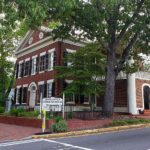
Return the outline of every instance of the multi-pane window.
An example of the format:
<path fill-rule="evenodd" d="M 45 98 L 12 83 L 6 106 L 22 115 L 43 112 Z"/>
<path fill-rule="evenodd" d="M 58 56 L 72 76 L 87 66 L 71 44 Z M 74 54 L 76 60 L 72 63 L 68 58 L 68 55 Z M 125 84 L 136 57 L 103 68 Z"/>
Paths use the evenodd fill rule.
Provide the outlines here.
<path fill-rule="evenodd" d="M 54 51 L 50 52 L 49 51 L 48 58 L 48 70 L 52 70 L 54 66 Z"/>
<path fill-rule="evenodd" d="M 46 54 L 41 56 L 40 57 L 40 62 L 39 71 L 44 71 L 46 68 Z"/>
<path fill-rule="evenodd" d="M 30 74 L 30 61 L 25 61 L 24 72 L 24 76 L 26 76 Z"/>
<path fill-rule="evenodd" d="M 42 93 L 42 99 L 44 96 L 44 82 L 43 84 L 39 84 L 38 87 L 38 102 L 40 102 L 41 95 Z"/>
<path fill-rule="evenodd" d="M 52 97 L 52 82 L 48 82 L 47 85 L 47 97 Z"/>
<path fill-rule="evenodd" d="M 28 89 L 27 91 L 28 88 L 27 87 L 23 87 L 23 92 L 22 103 L 26 103 L 27 101 L 27 93 Z"/>
<path fill-rule="evenodd" d="M 32 67 L 31 72 L 32 75 L 36 73 L 36 62 L 37 58 L 35 57 L 33 58 L 32 59 L 32 66 L 31 69 Z"/>
<path fill-rule="evenodd" d="M 18 77 L 21 77 L 22 76 L 23 64 L 24 63 L 19 63 L 18 73 Z"/>
<path fill-rule="evenodd" d="M 16 104 L 21 104 L 22 98 L 22 88 L 20 87 L 17 88 L 16 97 Z"/>

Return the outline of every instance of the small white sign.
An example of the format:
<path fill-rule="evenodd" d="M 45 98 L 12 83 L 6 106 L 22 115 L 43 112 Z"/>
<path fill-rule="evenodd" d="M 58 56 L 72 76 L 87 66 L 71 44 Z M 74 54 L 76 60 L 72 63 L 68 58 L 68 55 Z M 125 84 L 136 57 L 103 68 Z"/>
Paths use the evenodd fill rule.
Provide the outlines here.
<path fill-rule="evenodd" d="M 42 109 L 48 111 L 55 111 L 53 112 L 58 111 L 62 111 L 63 99 L 59 98 L 52 97 L 50 98 L 43 98 L 42 103 Z"/>

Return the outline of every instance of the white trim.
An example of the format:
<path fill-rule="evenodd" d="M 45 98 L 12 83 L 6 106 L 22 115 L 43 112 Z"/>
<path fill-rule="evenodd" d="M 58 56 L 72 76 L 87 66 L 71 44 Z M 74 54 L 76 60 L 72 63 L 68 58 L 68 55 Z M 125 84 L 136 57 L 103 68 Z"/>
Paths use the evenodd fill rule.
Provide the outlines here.
<path fill-rule="evenodd" d="M 144 91 L 143 90 L 144 86 L 148 86 L 150 89 L 150 84 L 146 83 L 143 83 L 142 86 L 142 90 L 141 88 L 142 94 L 142 101 L 143 107 L 142 106 L 143 111 L 145 109 L 144 106 L 144 102 L 145 104 L 144 99 Z"/>
<path fill-rule="evenodd" d="M 47 80 L 47 83 L 51 83 L 54 82 L 54 79 L 49 79 L 51 80 Z"/>
<path fill-rule="evenodd" d="M 23 62 L 23 60 L 19 61 L 19 64 L 22 64 Z"/>
<path fill-rule="evenodd" d="M 43 85 L 44 83 L 44 81 L 40 81 L 39 83 L 38 81 L 38 85 Z"/>
<path fill-rule="evenodd" d="M 73 82 L 73 80 L 67 80 L 66 78 L 65 82 L 69 84 Z"/>
<path fill-rule="evenodd" d="M 21 85 L 17 85 L 16 87 L 17 89 L 21 88 Z"/>
<path fill-rule="evenodd" d="M 76 50 L 66 48 L 66 51 L 69 53 L 76 53 Z"/>
<path fill-rule="evenodd" d="M 49 52 L 47 53 L 51 53 L 55 51 L 55 48 L 53 48 L 47 51 Z"/>
<path fill-rule="evenodd" d="M 46 50 L 45 52 L 40 53 L 40 56 L 42 56 L 46 54 Z"/>
<path fill-rule="evenodd" d="M 69 40 L 56 39 L 54 42 L 51 37 L 47 37 L 43 39 L 33 44 L 31 44 L 31 45 L 20 50 L 15 52 L 15 54 L 17 57 L 18 58 L 25 55 L 40 49 L 52 44 L 60 41 L 61 42 L 77 46 L 82 47 L 86 45 L 78 42 L 76 43 L 77 42 L 73 42 Z"/>
<path fill-rule="evenodd" d="M 28 91 L 30 91 L 32 85 L 33 86 L 34 85 L 37 91 L 37 86 L 35 82 L 31 82 L 29 86 L 28 87 Z"/>
<path fill-rule="evenodd" d="M 44 71 L 46 70 L 42 71 L 39 71 L 39 74 L 46 72 Z"/>
<path fill-rule="evenodd" d="M 25 62 L 30 60 L 30 56 L 29 58 L 27 58 L 26 57 Z"/>
<path fill-rule="evenodd" d="M 30 37 L 33 32 L 32 30 L 29 30 L 21 41 L 19 45 L 16 49 L 15 51 L 17 52 L 21 47 L 22 46 L 24 46 L 26 42 Z"/>
<path fill-rule="evenodd" d="M 147 80 L 150 81 L 150 79 L 146 78 L 135 77 L 135 79 L 143 80 Z"/>
<path fill-rule="evenodd" d="M 39 55 L 36 55 L 32 56 L 32 59 L 39 57 L 37 56 Z"/>
<path fill-rule="evenodd" d="M 23 87 L 28 87 L 28 84 L 23 84 Z"/>

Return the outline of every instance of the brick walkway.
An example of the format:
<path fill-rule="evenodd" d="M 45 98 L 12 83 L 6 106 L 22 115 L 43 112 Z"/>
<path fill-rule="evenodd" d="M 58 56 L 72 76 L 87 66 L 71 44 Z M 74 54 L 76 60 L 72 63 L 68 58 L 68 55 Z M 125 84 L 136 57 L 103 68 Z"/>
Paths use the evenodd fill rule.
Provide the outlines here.
<path fill-rule="evenodd" d="M 41 129 L 37 128 L 30 127 L 26 127 L 14 125 L 12 125 L 0 123 L 0 142 L 8 141 L 13 140 L 17 140 L 28 137 L 34 134 L 35 133 L 41 132 Z"/>

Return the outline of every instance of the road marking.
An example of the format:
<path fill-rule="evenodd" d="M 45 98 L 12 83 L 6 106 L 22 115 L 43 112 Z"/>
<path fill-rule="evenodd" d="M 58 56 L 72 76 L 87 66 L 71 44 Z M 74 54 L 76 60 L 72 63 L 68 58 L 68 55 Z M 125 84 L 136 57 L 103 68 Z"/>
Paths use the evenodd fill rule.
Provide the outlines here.
<path fill-rule="evenodd" d="M 51 143 L 53 143 L 56 144 L 54 143 L 58 144 L 68 147 L 81 149 L 82 150 L 93 150 L 88 148 L 72 145 L 73 144 L 64 143 L 52 140 L 44 139 L 33 139 L 31 140 L 17 141 L 5 143 L 1 143 L 0 146 L 0 147 L 4 147 L 16 145 L 25 144 L 37 142 L 43 141 Z"/>
<path fill-rule="evenodd" d="M 0 146 L 1 147 L 3 147 L 15 145 L 24 144 L 35 142 L 39 141 L 41 140 L 35 139 L 31 140 L 27 140 L 21 141 L 17 141 L 5 143 L 1 143 Z"/>
<path fill-rule="evenodd" d="M 76 148 L 84 150 L 94 150 L 92 149 L 91 149 L 83 147 L 77 146 L 70 144 L 60 142 L 46 139 L 43 139 L 43 141 L 47 141 L 48 142 L 60 144 L 66 146 L 74 148 Z"/>

